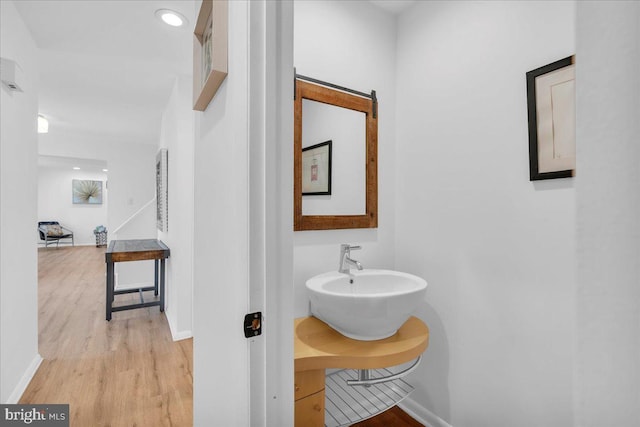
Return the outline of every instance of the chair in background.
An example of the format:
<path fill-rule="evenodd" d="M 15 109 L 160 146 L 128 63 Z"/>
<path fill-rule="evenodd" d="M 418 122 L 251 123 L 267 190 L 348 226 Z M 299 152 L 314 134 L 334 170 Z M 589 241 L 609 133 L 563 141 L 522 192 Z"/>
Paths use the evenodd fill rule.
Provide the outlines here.
<path fill-rule="evenodd" d="M 38 224 L 38 230 L 40 237 L 40 239 L 44 241 L 46 248 L 51 243 L 55 242 L 57 247 L 62 239 L 70 239 L 70 241 L 64 241 L 61 243 L 71 243 L 74 247 L 74 238 L 73 231 L 60 225 L 59 221 L 40 221 Z"/>

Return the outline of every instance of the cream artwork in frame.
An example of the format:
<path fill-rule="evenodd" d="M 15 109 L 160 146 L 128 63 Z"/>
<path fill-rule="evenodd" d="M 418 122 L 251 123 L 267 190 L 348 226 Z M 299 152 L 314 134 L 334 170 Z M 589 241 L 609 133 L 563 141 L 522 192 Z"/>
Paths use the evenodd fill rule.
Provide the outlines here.
<path fill-rule="evenodd" d="M 531 71 L 527 73 L 527 85 L 529 136 L 530 168 L 530 181 L 538 180 L 570 177 L 575 175 L 576 154 L 575 119 L 575 68 L 574 57 L 571 56 Z"/>
<path fill-rule="evenodd" d="M 72 204 L 87 204 L 91 205 L 103 203 L 102 185 L 102 181 L 88 180 L 82 180 L 72 179 Z"/>

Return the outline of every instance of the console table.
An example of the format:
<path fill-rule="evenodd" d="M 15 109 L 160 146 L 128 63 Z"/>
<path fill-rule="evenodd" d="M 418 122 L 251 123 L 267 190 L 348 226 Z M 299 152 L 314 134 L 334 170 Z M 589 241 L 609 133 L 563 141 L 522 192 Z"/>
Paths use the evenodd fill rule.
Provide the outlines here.
<path fill-rule="evenodd" d="M 110 322 L 113 312 L 153 306 L 160 306 L 160 312 L 164 312 L 165 284 L 165 261 L 170 255 L 170 250 L 162 241 L 155 239 L 136 239 L 134 240 L 112 240 L 105 254 L 106 266 L 106 320 Z M 142 260 L 155 260 L 155 275 L 154 286 L 120 290 L 115 290 L 114 275 L 114 264 L 117 262 L 140 261 Z M 113 306 L 115 294 L 140 293 L 140 303 L 118 306 Z M 155 296 L 159 296 L 159 300 L 144 302 L 143 292 L 153 290 Z"/>

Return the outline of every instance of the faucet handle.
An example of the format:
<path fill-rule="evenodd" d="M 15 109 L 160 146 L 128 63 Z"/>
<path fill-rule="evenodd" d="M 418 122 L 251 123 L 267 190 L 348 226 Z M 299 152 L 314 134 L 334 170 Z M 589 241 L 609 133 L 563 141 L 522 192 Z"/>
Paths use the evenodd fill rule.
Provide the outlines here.
<path fill-rule="evenodd" d="M 357 245 L 351 246 L 353 245 L 347 244 L 341 244 L 341 250 L 344 254 L 344 252 L 348 252 L 351 250 L 357 250 L 362 249 L 361 246 Z"/>
<path fill-rule="evenodd" d="M 340 256 L 339 272 L 349 274 L 348 261 L 354 264 L 359 267 L 357 268 L 361 271 L 362 267 L 359 262 L 355 261 L 350 258 L 350 250 L 357 250 L 362 248 L 358 244 L 353 246 L 349 244 L 341 244 L 340 247 L 341 251 Z"/>

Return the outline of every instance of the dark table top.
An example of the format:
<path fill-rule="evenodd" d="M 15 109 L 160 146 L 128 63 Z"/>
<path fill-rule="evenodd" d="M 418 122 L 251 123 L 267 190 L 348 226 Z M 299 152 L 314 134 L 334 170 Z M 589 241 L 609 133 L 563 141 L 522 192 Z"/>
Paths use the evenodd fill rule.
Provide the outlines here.
<path fill-rule="evenodd" d="M 161 240 L 153 239 L 134 239 L 130 240 L 112 240 L 110 243 L 105 255 L 106 262 L 136 261 L 137 260 L 164 259 L 170 257 L 170 250 Z"/>

